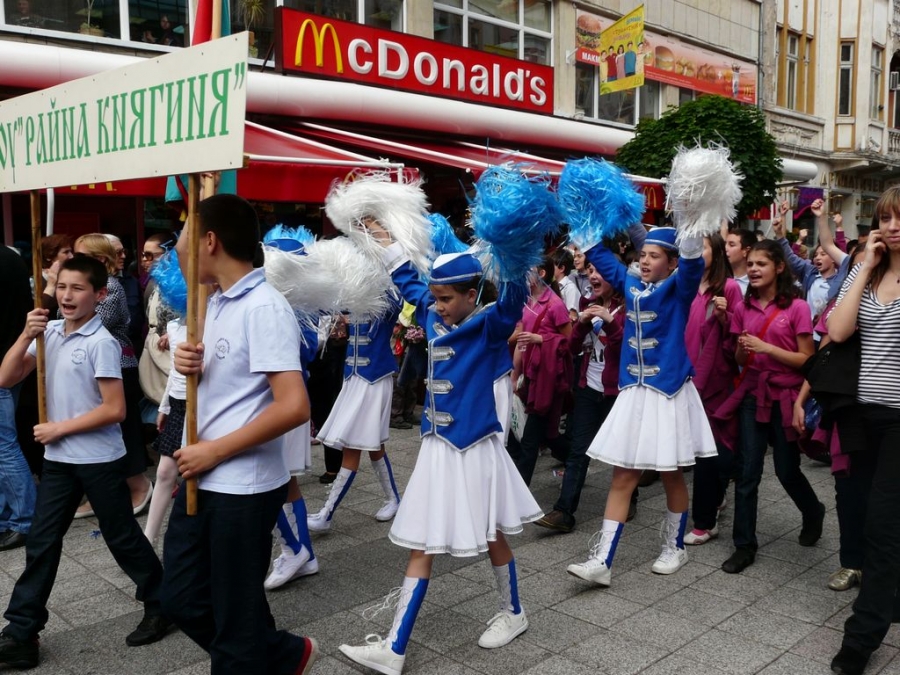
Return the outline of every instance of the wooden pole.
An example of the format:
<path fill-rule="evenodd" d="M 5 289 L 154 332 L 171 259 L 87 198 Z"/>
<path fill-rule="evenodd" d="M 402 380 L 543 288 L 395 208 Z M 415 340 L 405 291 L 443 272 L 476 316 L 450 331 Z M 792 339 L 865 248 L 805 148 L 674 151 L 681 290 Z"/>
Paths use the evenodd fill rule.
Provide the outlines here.
<path fill-rule="evenodd" d="M 199 251 L 199 220 L 198 211 L 200 182 L 197 174 L 190 174 L 188 186 L 188 219 L 186 224 L 188 241 L 187 252 L 187 277 L 186 282 L 188 291 L 187 308 L 187 341 L 193 345 L 201 341 L 199 314 L 200 308 L 200 291 L 198 257 Z M 187 389 L 185 426 L 187 446 L 198 442 L 198 391 L 199 375 L 188 375 L 186 379 Z M 196 478 L 189 478 L 186 482 L 186 515 L 197 515 L 198 482 Z"/>
<path fill-rule="evenodd" d="M 34 292 L 34 305 L 36 309 L 42 309 L 43 278 L 42 273 L 43 268 L 41 240 L 42 236 L 40 192 L 33 189 L 30 194 L 32 245 Z M 36 361 L 39 423 L 43 424 L 47 422 L 46 383 L 46 360 L 44 335 L 40 334 L 36 339 Z"/>

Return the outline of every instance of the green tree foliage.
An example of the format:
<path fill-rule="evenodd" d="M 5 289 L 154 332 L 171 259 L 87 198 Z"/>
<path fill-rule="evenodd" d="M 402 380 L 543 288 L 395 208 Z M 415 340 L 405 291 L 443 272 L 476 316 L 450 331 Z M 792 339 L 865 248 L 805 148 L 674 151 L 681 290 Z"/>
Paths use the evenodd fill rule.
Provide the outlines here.
<path fill-rule="evenodd" d="M 676 108 L 670 108 L 658 120 L 644 119 L 638 123 L 634 138 L 618 150 L 615 162 L 631 173 L 660 179 L 668 174 L 673 159 L 680 145 L 691 147 L 696 144 L 719 143 L 729 148 L 732 160 L 744 176 L 742 183 L 743 197 L 737 208 L 739 221 L 745 219 L 747 215 L 771 203 L 776 186 L 782 175 L 781 162 L 774 139 L 767 131 L 763 111 L 721 96 L 705 95 Z"/>

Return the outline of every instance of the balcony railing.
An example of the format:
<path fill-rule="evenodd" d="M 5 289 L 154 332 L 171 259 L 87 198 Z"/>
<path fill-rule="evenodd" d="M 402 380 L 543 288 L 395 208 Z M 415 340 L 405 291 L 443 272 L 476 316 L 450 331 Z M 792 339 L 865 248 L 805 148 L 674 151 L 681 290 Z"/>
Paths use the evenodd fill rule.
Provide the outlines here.
<path fill-rule="evenodd" d="M 896 129 L 889 129 L 889 141 L 888 150 L 889 154 L 894 155 L 900 156 L 900 130 Z"/>

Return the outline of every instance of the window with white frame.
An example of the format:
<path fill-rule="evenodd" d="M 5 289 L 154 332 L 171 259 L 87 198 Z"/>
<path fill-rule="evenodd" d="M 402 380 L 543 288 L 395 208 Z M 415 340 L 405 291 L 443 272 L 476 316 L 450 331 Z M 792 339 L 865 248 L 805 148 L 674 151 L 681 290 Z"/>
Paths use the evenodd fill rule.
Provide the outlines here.
<path fill-rule="evenodd" d="M 797 109 L 797 93 L 799 70 L 799 48 L 800 40 L 797 34 L 789 32 L 787 36 L 787 42 L 785 72 L 785 107 L 792 109 Z"/>
<path fill-rule="evenodd" d="M 576 107 L 578 116 L 634 126 L 640 119 L 649 118 L 658 119 L 661 113 L 661 92 L 659 82 L 646 80 L 643 86 L 633 89 L 599 95 L 598 85 L 599 75 L 597 67 L 587 64 L 577 63 L 576 68 Z"/>
<path fill-rule="evenodd" d="M 883 115 L 883 69 L 884 49 L 873 45 L 872 53 L 869 100 L 870 119 L 881 120 Z"/>
<path fill-rule="evenodd" d="M 447 43 L 546 65 L 552 65 L 552 6 L 550 0 L 446 0 L 434 3 L 434 39 Z"/>
<path fill-rule="evenodd" d="M 854 44 L 851 42 L 843 42 L 840 46 L 840 66 L 838 84 L 838 116 L 848 116 L 852 115 L 853 78 L 854 65 Z"/>

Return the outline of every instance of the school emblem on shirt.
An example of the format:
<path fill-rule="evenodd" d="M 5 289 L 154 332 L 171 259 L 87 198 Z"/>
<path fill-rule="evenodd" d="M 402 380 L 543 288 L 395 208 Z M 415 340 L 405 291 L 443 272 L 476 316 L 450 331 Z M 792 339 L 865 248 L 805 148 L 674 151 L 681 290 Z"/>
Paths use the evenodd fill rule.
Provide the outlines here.
<path fill-rule="evenodd" d="M 77 348 L 72 351 L 71 358 L 72 364 L 79 365 L 85 362 L 87 355 L 86 350 L 81 348 Z"/>
<path fill-rule="evenodd" d="M 216 342 L 215 347 L 215 352 L 216 358 L 220 359 L 220 360 L 224 359 L 230 350 L 230 343 L 226 338 L 222 337 Z"/>

